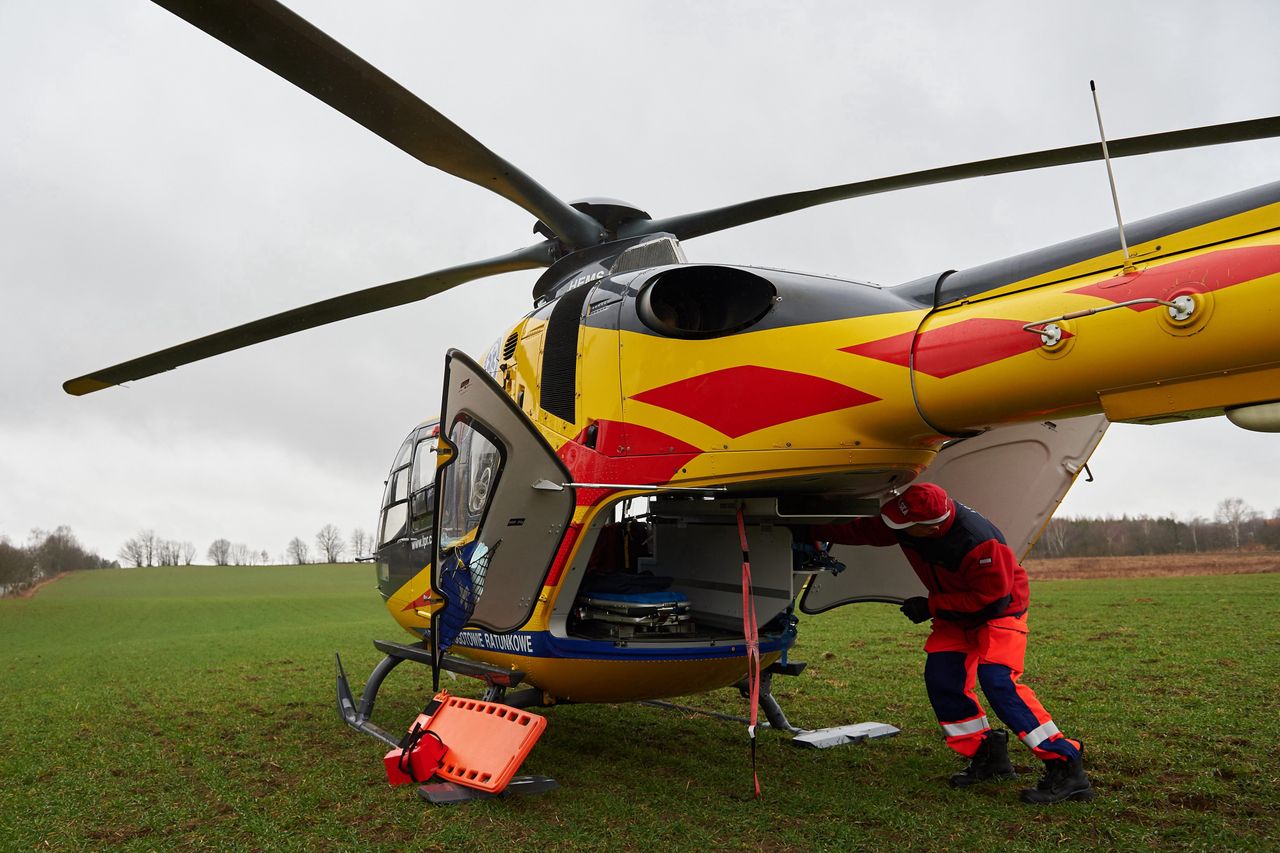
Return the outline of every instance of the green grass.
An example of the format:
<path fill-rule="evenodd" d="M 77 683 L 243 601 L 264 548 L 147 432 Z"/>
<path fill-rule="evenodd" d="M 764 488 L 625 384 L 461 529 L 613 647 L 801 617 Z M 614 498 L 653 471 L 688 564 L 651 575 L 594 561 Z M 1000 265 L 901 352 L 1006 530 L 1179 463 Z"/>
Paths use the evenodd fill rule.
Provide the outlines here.
<path fill-rule="evenodd" d="M 811 662 L 799 679 L 777 679 L 776 691 L 793 722 L 812 728 L 869 719 L 902 726 L 900 737 L 825 751 L 797 750 L 776 732 L 762 732 L 758 757 L 764 800 L 752 802 L 746 733 L 735 724 L 640 706 L 565 706 L 546 710 L 550 726 L 523 769 L 554 776 L 564 787 L 555 793 L 442 808 L 422 804 L 411 789 L 385 786 L 379 744 L 342 727 L 333 710 L 332 651 L 340 648 L 357 688 L 379 656 L 368 640 L 398 635 L 378 600 L 368 566 L 140 569 L 75 573 L 26 600 L 0 600 L 0 849 L 479 849 L 891 849 L 924 850 L 1121 849 L 1275 849 L 1280 833 L 1280 702 L 1280 575 L 1036 583 L 1027 679 L 1065 731 L 1084 740 L 1099 800 L 1035 810 L 1017 802 L 1016 783 L 952 792 L 944 780 L 961 763 L 940 742 L 920 681 L 924 632 L 887 605 L 855 606 L 804 621 L 794 658 Z M 389 729 L 407 724 L 430 690 L 426 670 L 406 664 L 387 680 L 375 717 Z M 735 692 L 724 691 L 685 701 L 727 712 L 742 711 Z M 1033 758 L 1018 745 L 1014 762 L 1031 774 Z M 448 683 L 455 693 L 479 694 L 472 681 Z"/>

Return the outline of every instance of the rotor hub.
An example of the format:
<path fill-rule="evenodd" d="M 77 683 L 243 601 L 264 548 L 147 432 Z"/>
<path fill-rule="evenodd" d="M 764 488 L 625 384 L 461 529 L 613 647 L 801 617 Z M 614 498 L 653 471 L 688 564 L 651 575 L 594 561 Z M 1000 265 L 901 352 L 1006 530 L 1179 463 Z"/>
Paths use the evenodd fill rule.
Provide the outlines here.
<path fill-rule="evenodd" d="M 606 238 L 616 237 L 618 230 L 623 224 L 634 221 L 647 221 L 653 219 L 648 213 L 624 201 L 602 197 L 592 197 L 571 202 L 570 206 L 598 222 L 606 232 Z M 557 239 L 557 235 L 541 220 L 537 220 L 533 228 L 533 232 L 550 239 Z"/>

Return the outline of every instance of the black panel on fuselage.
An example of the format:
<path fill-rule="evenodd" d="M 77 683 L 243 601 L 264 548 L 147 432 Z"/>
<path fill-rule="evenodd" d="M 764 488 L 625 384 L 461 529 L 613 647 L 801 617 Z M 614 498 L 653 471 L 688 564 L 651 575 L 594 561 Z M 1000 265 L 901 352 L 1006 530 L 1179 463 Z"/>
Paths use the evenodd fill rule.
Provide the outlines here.
<path fill-rule="evenodd" d="M 871 284 L 793 272 L 751 267 L 728 267 L 745 271 L 769 280 L 774 286 L 780 299 L 772 310 L 742 333 L 919 309 L 918 305 L 903 300 L 891 291 Z M 632 301 L 646 285 L 660 274 L 675 267 L 668 266 L 626 273 L 603 280 L 596 287 L 597 294 L 612 293 L 624 294 Z M 625 331 L 654 336 L 659 334 L 644 324 L 633 308 L 621 312 L 617 326 Z M 583 320 L 584 325 L 600 328 L 613 328 L 612 318 L 607 311 L 593 312 Z M 715 265 L 682 265 L 681 269 L 691 272 L 702 266 L 712 269 L 727 267 Z"/>
<path fill-rule="evenodd" d="M 1118 229 L 1109 229 L 1044 248 L 959 271 L 947 276 L 938 290 L 937 305 L 945 305 L 1095 258 L 1121 251 Z M 1280 181 L 1265 185 L 1156 216 L 1126 224 L 1125 235 L 1129 245 L 1134 246 L 1280 201 Z M 933 304 L 936 276 L 929 276 L 892 288 L 900 297 L 926 306 Z M 1107 268 L 1100 265 L 1098 271 Z"/>

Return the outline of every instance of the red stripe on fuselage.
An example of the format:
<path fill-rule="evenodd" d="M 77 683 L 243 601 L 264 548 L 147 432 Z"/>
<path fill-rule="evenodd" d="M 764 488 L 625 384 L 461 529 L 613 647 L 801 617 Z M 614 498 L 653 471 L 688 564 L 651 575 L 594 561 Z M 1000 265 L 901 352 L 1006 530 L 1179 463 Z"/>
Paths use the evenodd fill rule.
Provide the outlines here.
<path fill-rule="evenodd" d="M 567 565 L 569 555 L 582 529 L 582 524 L 573 521 L 569 526 L 556 553 L 543 586 L 554 586 L 560 579 Z"/>
<path fill-rule="evenodd" d="M 696 447 L 655 429 L 623 422 L 603 420 L 595 422 L 596 436 L 594 449 L 586 446 L 587 428 L 556 452 L 577 482 L 659 485 L 668 482 L 683 466 L 702 452 Z M 578 488 L 576 502 L 578 506 L 593 505 L 615 490 Z"/>
<path fill-rule="evenodd" d="M 914 366 L 916 370 L 937 378 L 944 378 L 1034 350 L 1041 346 L 1041 336 L 1023 330 L 1024 321 L 986 318 L 975 318 L 924 332 L 917 341 Z M 841 351 L 872 358 L 906 367 L 910 365 L 910 349 L 915 333 L 907 332 L 893 337 L 845 347 Z M 1064 339 L 1072 336 L 1064 331 Z"/>
<path fill-rule="evenodd" d="M 1280 246 L 1269 245 L 1220 250 L 1112 278 L 1070 291 L 1077 294 L 1091 296 L 1118 303 L 1140 298 L 1154 297 L 1168 301 L 1179 295 L 1220 290 L 1245 282 L 1280 272 Z M 1144 303 L 1127 307 L 1136 312 L 1161 307 L 1155 303 Z"/>

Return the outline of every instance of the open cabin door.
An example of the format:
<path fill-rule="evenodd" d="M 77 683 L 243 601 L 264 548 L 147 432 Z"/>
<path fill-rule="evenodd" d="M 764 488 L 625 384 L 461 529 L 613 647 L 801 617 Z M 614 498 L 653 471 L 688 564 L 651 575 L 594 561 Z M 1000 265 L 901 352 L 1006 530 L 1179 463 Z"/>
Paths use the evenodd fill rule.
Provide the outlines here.
<path fill-rule="evenodd" d="M 527 418 L 473 359 L 454 349 L 447 353 L 436 479 L 436 531 L 431 583 L 434 597 L 442 593 L 446 601 L 439 621 L 452 625 L 453 633 L 466 624 L 497 633 L 511 633 L 527 623 L 575 507 L 574 488 L 559 486 L 571 482 L 571 475 Z M 443 628 L 439 635 L 446 646 L 453 639 Z"/>
<path fill-rule="evenodd" d="M 1108 422 L 1102 414 L 1073 419 L 1001 427 L 947 446 L 916 482 L 933 482 L 945 488 L 952 497 L 982 513 L 1003 532 L 1009 546 L 1022 560 L 1104 435 Z M 837 576 L 823 573 L 814 577 L 801 599 L 800 608 L 803 613 L 819 613 L 847 603 L 870 601 L 896 602 L 927 593 L 899 548 L 835 545 L 831 553 L 849 568 Z"/>

